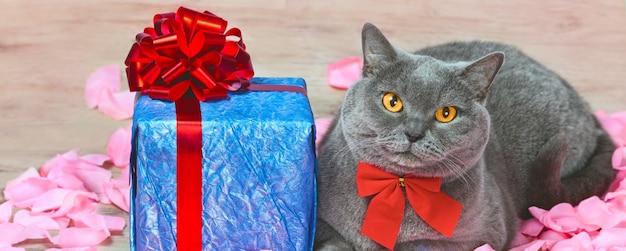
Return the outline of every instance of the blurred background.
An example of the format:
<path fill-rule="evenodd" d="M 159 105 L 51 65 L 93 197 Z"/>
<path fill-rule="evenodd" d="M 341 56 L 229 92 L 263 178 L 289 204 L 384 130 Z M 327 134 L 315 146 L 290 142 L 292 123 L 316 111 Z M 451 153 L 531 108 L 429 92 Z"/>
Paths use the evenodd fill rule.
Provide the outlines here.
<path fill-rule="evenodd" d="M 561 0 L 469 1 L 406 0 L 400 1 L 350 0 L 336 1 L 273 0 L 183 1 L 113 0 L 109 1 L 79 0 L 0 0 L 0 188 L 30 167 L 38 167 L 56 154 L 77 148 L 83 153 L 105 153 L 109 137 L 117 128 L 128 125 L 131 121 L 116 121 L 86 106 L 83 95 L 86 78 L 101 66 L 115 64 L 122 65 L 137 33 L 151 25 L 153 14 L 174 11 L 181 5 L 199 11 L 208 10 L 229 21 L 229 27 L 240 27 L 258 77 L 303 77 L 308 83 L 310 101 L 316 118 L 331 116 L 341 102 L 345 91 L 332 89 L 326 82 L 326 69 L 329 64 L 348 56 L 361 56 L 360 30 L 365 21 L 376 24 L 394 45 L 410 51 L 453 40 L 495 40 L 515 45 L 568 80 L 590 104 L 593 109 L 611 112 L 626 110 L 626 2 L 619 0 Z M 102 250 L 128 250 L 128 230 L 107 240 Z M 45 244 L 32 243 L 24 246 L 32 250 L 42 250 Z M 126 215 L 112 207 L 101 209 L 110 214 Z"/>

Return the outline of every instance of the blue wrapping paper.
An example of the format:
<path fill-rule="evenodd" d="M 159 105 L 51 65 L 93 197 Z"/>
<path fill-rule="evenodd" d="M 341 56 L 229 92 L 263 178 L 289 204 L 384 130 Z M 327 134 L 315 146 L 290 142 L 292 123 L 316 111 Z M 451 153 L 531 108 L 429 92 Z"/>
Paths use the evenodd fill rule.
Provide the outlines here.
<path fill-rule="evenodd" d="M 314 120 L 307 97 L 301 93 L 268 91 L 231 92 L 226 100 L 201 102 L 203 142 L 203 250 L 312 250 L 315 222 L 316 182 L 316 162 L 314 144 Z M 131 250 L 176 250 L 176 116 L 174 103 L 150 99 L 145 96 L 139 96 L 135 107 L 133 123 L 133 139 L 131 201 Z M 304 80 L 296 78 L 252 78 L 251 84 L 285 84 L 305 87 Z"/>

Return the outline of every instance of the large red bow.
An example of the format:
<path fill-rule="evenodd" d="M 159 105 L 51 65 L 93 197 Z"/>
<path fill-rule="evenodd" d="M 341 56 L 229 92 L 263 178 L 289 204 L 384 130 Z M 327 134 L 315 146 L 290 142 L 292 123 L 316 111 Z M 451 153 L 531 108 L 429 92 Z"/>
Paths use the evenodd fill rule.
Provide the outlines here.
<path fill-rule="evenodd" d="M 227 96 L 227 91 L 233 91 L 247 87 L 248 81 L 253 75 L 253 71 L 249 56 L 245 49 L 240 30 L 236 28 L 232 28 L 225 32 L 227 21 L 207 11 L 200 13 L 180 6 L 176 13 L 167 13 L 154 15 L 154 28 L 150 27 L 145 28 L 143 33 L 138 34 L 126 60 L 128 81 L 131 91 L 142 91 L 153 98 L 175 101 L 190 91 L 196 99 L 203 101 L 207 99 L 222 98 Z"/>
<path fill-rule="evenodd" d="M 406 190 L 406 195 L 411 206 L 422 219 L 433 228 L 444 235 L 451 237 L 462 211 L 462 204 L 452 198 L 440 190 L 442 178 L 426 178 L 409 175 L 401 177 L 386 172 L 371 164 L 360 162 L 357 170 L 356 179 L 358 194 L 361 197 L 374 195 L 369 204 L 361 230 L 364 235 L 389 249 L 393 249 L 397 239 L 405 209 L 405 200 L 402 190 L 403 186 Z"/>

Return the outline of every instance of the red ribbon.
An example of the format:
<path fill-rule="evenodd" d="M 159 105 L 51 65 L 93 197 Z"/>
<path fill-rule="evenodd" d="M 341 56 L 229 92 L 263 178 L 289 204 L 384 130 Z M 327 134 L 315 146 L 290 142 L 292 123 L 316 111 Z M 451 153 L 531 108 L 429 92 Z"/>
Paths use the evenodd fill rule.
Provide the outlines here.
<path fill-rule="evenodd" d="M 177 126 L 177 250 L 202 250 L 202 122 L 199 102 L 210 99 L 224 98 L 231 91 L 248 88 L 249 80 L 254 75 L 249 56 L 245 49 L 240 30 L 235 27 L 226 31 L 227 21 L 207 11 L 201 13 L 181 7 L 175 12 L 154 15 L 154 28 L 150 27 L 145 28 L 143 33 L 138 34 L 125 62 L 130 91 L 140 91 L 156 99 L 175 101 Z"/>
<path fill-rule="evenodd" d="M 429 225 L 437 231 L 446 236 L 451 237 L 462 211 L 462 204 L 439 190 L 442 182 L 442 177 L 431 178 L 418 177 L 410 174 L 403 177 L 388 173 L 373 165 L 367 163 L 359 162 L 356 176 L 357 190 L 360 197 L 373 196 L 369 204 L 361 230 L 364 235 L 387 248 L 393 250 L 399 233 L 405 209 L 405 199 L 401 187 L 405 187 L 407 197 L 410 204 L 417 214 Z"/>

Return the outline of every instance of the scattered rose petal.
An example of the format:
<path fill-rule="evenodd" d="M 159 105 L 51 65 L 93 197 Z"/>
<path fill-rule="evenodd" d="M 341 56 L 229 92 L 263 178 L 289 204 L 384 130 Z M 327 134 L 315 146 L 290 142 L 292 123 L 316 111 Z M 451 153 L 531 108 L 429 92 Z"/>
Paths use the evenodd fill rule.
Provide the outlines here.
<path fill-rule="evenodd" d="M 133 113 L 135 97 L 137 95 L 133 92 L 121 92 L 119 93 L 105 93 L 104 97 L 101 98 L 101 101 L 98 105 L 98 110 L 112 118 L 116 120 L 122 120 L 131 118 Z"/>
<path fill-rule="evenodd" d="M 75 226 L 81 228 L 79 227 L 83 227 L 90 228 L 96 230 L 103 230 L 108 235 L 110 235 L 110 232 L 107 226 L 104 218 L 102 215 L 95 212 L 91 212 L 87 213 L 83 212 L 79 212 L 79 213 L 71 215 L 70 216 L 73 220 Z"/>
<path fill-rule="evenodd" d="M 601 231 L 599 233 L 592 242 L 596 248 L 601 248 L 622 247 L 626 247 L 626 228 L 612 228 L 608 229 L 604 229 Z"/>
<path fill-rule="evenodd" d="M 114 216 L 103 215 L 104 221 L 108 230 L 113 231 L 121 231 L 125 228 L 126 224 L 125 218 Z"/>
<path fill-rule="evenodd" d="M 7 186 L 4 191 L 4 197 L 8 200 L 12 201 L 15 206 L 22 208 L 28 207 L 37 202 L 42 195 L 42 194 L 51 189 L 56 188 L 56 184 L 53 182 L 47 179 L 39 177 L 31 177 L 19 183 L 8 185 Z"/>
<path fill-rule="evenodd" d="M 362 70 L 363 64 L 363 60 L 358 57 L 347 57 L 329 65 L 327 69 L 327 80 L 330 86 L 339 89 L 346 90 L 355 82 L 360 78 Z"/>
<path fill-rule="evenodd" d="M 130 188 L 127 181 L 121 185 L 119 181 L 111 181 L 113 182 L 103 183 L 103 189 L 105 194 L 110 202 L 126 212 L 129 212 L 130 208 Z M 127 170 L 129 169 L 124 169 Z"/>
<path fill-rule="evenodd" d="M 591 238 L 587 232 L 582 232 L 568 239 L 563 240 L 556 243 L 552 246 L 551 250 L 594 250 L 592 246 L 591 239 Z"/>
<path fill-rule="evenodd" d="M 612 163 L 615 169 L 620 170 L 626 170 L 626 146 L 622 146 L 615 150 L 615 151 L 613 155 L 612 156 Z"/>
<path fill-rule="evenodd" d="M 324 135 L 325 135 L 333 120 L 333 118 L 321 118 L 319 119 L 315 119 L 316 135 L 316 145 L 319 145 Z"/>
<path fill-rule="evenodd" d="M 73 171 L 74 175 L 80 179 L 83 183 L 87 191 L 97 194 L 99 198 L 105 197 L 104 192 L 102 189 L 102 184 L 109 181 L 111 179 L 112 175 L 110 171 L 97 166 L 93 166 L 85 164 L 82 164 L 75 167 Z"/>
<path fill-rule="evenodd" d="M 108 155 L 100 154 L 88 154 L 80 157 L 81 160 L 86 163 L 89 164 L 96 166 L 102 166 L 105 162 L 110 160 L 110 158 Z"/>
<path fill-rule="evenodd" d="M 132 117 L 135 97 L 135 93 L 127 91 L 120 91 L 121 81 L 121 71 L 119 65 L 109 65 L 99 69 L 88 78 L 85 88 L 85 93 L 84 97 L 88 107 L 93 108 L 97 108 L 103 113 L 117 120 L 127 119 Z"/>
<path fill-rule="evenodd" d="M 624 111 L 612 114 L 608 114 L 603 111 L 597 111 L 595 114 L 599 121 L 603 127 L 613 139 L 616 143 L 621 141 L 626 143 L 626 112 Z"/>
<path fill-rule="evenodd" d="M 30 211 L 24 210 L 19 210 L 14 216 L 13 222 L 25 226 L 35 226 L 42 229 L 49 230 L 59 230 L 60 228 L 59 223 L 52 218 L 48 216 L 44 215 L 31 215 Z"/>
<path fill-rule="evenodd" d="M 50 238 L 51 242 L 63 248 L 75 248 L 82 247 L 95 246 L 99 244 L 106 239 L 109 235 L 105 230 L 101 230 L 89 228 L 81 227 L 73 227 L 71 228 L 61 229 L 57 236 Z"/>
<path fill-rule="evenodd" d="M 6 201 L 1 204 L 0 205 L 0 223 L 5 223 L 10 221 L 12 212 L 13 210 L 13 203 L 10 201 Z"/>
<path fill-rule="evenodd" d="M 525 221 L 521 224 L 520 231 L 523 235 L 535 237 L 539 235 L 542 231 L 544 229 L 544 225 L 540 223 L 537 219 L 532 219 Z"/>
<path fill-rule="evenodd" d="M 496 250 L 492 248 L 489 244 L 485 244 L 473 250 L 476 251 L 496 251 Z"/>
<path fill-rule="evenodd" d="M 21 183 L 30 178 L 37 177 L 41 177 L 35 168 L 31 167 L 14 179 L 7 182 L 6 187 L 10 187 L 18 184 Z"/>
<path fill-rule="evenodd" d="M 126 127 L 120 128 L 113 133 L 109 139 L 109 142 L 107 148 L 107 154 L 115 166 L 123 168 L 128 166 L 129 164 L 131 148 L 131 127 L 130 125 Z"/>
<path fill-rule="evenodd" d="M 98 69 L 88 77 L 85 88 L 85 100 L 89 108 L 95 108 L 101 101 L 101 96 L 103 96 L 103 93 L 109 92 L 111 93 L 120 91 L 121 81 L 121 68 L 117 65 L 108 65 Z"/>
<path fill-rule="evenodd" d="M 514 247 L 515 248 L 510 249 L 510 251 L 536 251 L 540 250 L 546 246 L 547 242 L 544 240 L 537 240 L 523 245 L 522 245 Z"/>
<path fill-rule="evenodd" d="M 556 231 L 566 233 L 574 232 L 584 227 L 582 223 L 577 218 L 576 212 L 571 204 L 563 203 L 558 204 L 548 211 L 534 207 L 529 208 L 530 213 L 543 224 L 547 227 Z"/>
<path fill-rule="evenodd" d="M 578 211 L 578 216 L 580 220 L 584 225 L 589 226 L 585 229 L 588 231 L 594 231 L 603 228 L 605 229 L 614 227 L 622 221 L 622 216 L 610 212 L 607 204 L 596 196 L 593 196 L 589 198 L 581 201 L 577 209 Z"/>
<path fill-rule="evenodd" d="M 44 250 L 47 251 L 94 251 L 99 250 L 95 247 L 93 246 L 89 246 L 87 247 L 69 248 L 51 248 Z"/>
<path fill-rule="evenodd" d="M 7 246 L 5 247 L 0 246 L 0 251 L 25 251 L 25 249 L 23 248 L 19 248 Z"/>
<path fill-rule="evenodd" d="M 12 223 L 0 223 L 0 247 L 5 246 L 10 246 L 24 241 L 28 239 L 44 239 L 49 238 L 49 234 L 46 230 L 39 228 L 35 226 L 24 226 L 20 224 Z"/>
<path fill-rule="evenodd" d="M 18 243 L 24 240 L 19 238 L 19 234 L 25 227 L 19 224 L 11 223 L 0 223 L 0 246 L 10 246 L 16 243 Z"/>
<path fill-rule="evenodd" d="M 44 251 L 97 251 L 97 248 L 94 246 L 89 246 L 85 247 L 67 248 L 53 248 L 47 249 Z"/>
<path fill-rule="evenodd" d="M 95 211 L 95 202 L 98 198 L 95 194 L 82 191 L 63 189 L 59 188 L 46 192 L 42 199 L 34 204 L 31 210 L 36 213 L 49 212 L 51 217 L 58 217 L 66 215 L 69 213 L 79 211 Z"/>

